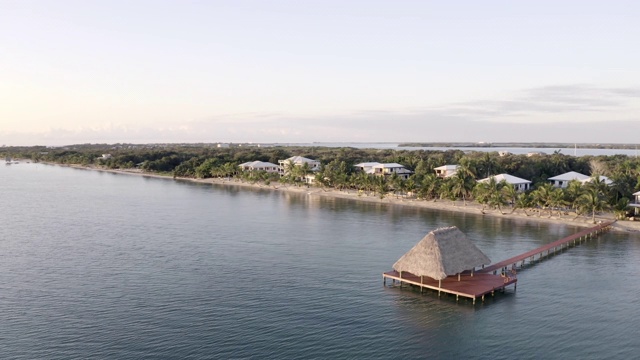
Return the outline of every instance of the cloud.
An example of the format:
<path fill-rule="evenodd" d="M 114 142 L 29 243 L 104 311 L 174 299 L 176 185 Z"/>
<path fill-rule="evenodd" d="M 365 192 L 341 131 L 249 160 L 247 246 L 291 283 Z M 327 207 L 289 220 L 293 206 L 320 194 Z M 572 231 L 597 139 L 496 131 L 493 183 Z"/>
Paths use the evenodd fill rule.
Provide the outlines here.
<path fill-rule="evenodd" d="M 580 84 L 576 85 L 550 86 L 533 88 L 520 91 L 514 94 L 510 98 L 497 100 L 489 99 L 448 104 L 435 109 L 443 114 L 453 116 L 505 122 L 512 122 L 518 120 L 525 122 L 534 116 L 554 114 L 559 115 L 564 115 L 572 113 L 580 113 L 599 112 L 603 113 L 628 110 L 632 106 L 630 102 L 640 97 L 640 88 L 606 88 Z M 584 121 L 584 118 L 574 117 L 574 121 Z M 549 123 L 556 118 L 548 118 Z"/>

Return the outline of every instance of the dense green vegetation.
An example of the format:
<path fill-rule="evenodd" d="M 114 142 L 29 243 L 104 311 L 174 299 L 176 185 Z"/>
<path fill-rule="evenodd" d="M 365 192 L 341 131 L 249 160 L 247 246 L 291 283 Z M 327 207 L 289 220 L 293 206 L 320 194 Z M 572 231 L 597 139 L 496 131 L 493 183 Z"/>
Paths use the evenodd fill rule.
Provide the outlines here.
<path fill-rule="evenodd" d="M 240 172 L 238 164 L 256 160 L 274 162 L 298 155 L 318 160 L 322 163 L 320 171 L 314 173 L 315 186 L 342 190 L 351 189 L 368 195 L 405 197 L 409 196 L 428 201 L 449 200 L 476 201 L 485 207 L 505 211 L 521 211 L 528 215 L 533 211 L 539 216 L 552 216 L 554 212 L 569 212 L 594 216 L 599 211 L 612 210 L 621 218 L 626 217 L 632 193 L 640 189 L 640 160 L 624 155 L 574 157 L 557 152 L 550 155 L 531 156 L 510 154 L 502 157 L 496 152 L 466 152 L 459 150 L 444 151 L 310 147 L 261 147 L 242 146 L 218 148 L 208 144 L 116 145 L 86 144 L 58 148 L 36 147 L 0 147 L 0 156 L 58 163 L 103 167 L 109 169 L 136 169 L 182 177 L 200 178 L 219 177 L 235 177 L 241 181 L 288 184 L 302 186 L 304 178 L 313 172 L 308 168 L 285 164 L 286 172 L 284 176 L 259 172 Z M 407 180 L 401 180 L 397 175 L 385 177 L 374 176 L 355 171 L 353 164 L 370 161 L 400 163 L 415 173 Z M 611 187 L 594 180 L 584 185 L 577 182 L 564 189 L 555 189 L 545 180 L 568 171 L 573 171 L 594 176 L 603 174 L 615 182 Z M 501 173 L 505 173 L 531 180 L 534 185 L 529 192 L 519 193 L 510 185 L 493 181 L 479 183 L 475 180 Z M 433 168 L 447 164 L 460 165 L 457 175 L 444 179 L 435 176 Z"/>

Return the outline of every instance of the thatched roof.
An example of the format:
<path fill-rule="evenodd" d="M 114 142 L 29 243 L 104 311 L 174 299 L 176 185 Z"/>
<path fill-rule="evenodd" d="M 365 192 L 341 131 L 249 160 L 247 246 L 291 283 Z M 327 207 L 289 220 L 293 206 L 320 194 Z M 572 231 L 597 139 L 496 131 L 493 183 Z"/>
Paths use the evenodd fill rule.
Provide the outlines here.
<path fill-rule="evenodd" d="M 393 270 L 407 272 L 419 276 L 427 276 L 437 280 L 443 279 L 450 275 L 454 275 L 470 269 L 491 263 L 490 259 L 477 248 L 456 226 L 437 229 L 429 233 L 419 242 L 399 259 L 393 266 Z"/>

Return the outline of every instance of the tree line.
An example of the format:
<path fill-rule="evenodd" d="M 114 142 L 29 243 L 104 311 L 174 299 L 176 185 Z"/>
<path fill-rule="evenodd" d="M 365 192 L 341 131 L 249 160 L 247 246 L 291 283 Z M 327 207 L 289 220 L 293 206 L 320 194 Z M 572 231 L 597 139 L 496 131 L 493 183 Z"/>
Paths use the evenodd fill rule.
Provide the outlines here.
<path fill-rule="evenodd" d="M 459 150 L 414 150 L 307 147 L 241 147 L 219 148 L 206 144 L 130 145 L 85 144 L 58 148 L 36 147 L 6 147 L 0 149 L 0 155 L 56 163 L 103 167 L 109 169 L 137 169 L 179 177 L 202 178 L 219 177 L 234 178 L 239 181 L 302 186 L 307 176 L 313 174 L 314 186 L 356 191 L 363 195 L 410 197 L 427 201 L 449 200 L 466 202 L 474 201 L 487 208 L 503 211 L 522 211 L 528 215 L 533 210 L 539 215 L 552 216 L 553 212 L 569 211 L 579 214 L 590 213 L 593 218 L 598 211 L 612 210 L 621 218 L 627 215 L 629 202 L 633 192 L 640 190 L 640 160 L 625 155 L 573 157 L 557 151 L 552 154 L 532 156 L 509 154 L 501 157 L 497 152 L 466 152 Z M 318 172 L 312 172 L 308 167 L 285 164 L 284 176 L 264 172 L 240 171 L 239 164 L 256 160 L 277 163 L 294 155 L 298 155 L 318 160 L 323 164 Z M 354 164 L 370 161 L 399 163 L 414 172 L 408 180 L 402 180 L 395 174 L 388 176 L 373 176 L 355 170 Z M 595 180 L 584 185 L 578 182 L 572 183 L 565 189 L 554 189 L 546 179 L 570 171 L 596 176 L 608 176 L 614 183 L 609 187 Z M 477 180 L 501 173 L 505 173 L 532 181 L 534 187 L 529 191 L 520 194 L 509 184 L 490 181 L 478 183 Z M 448 178 L 438 178 L 433 169 L 446 164 L 454 164 L 460 166 L 456 175 Z"/>

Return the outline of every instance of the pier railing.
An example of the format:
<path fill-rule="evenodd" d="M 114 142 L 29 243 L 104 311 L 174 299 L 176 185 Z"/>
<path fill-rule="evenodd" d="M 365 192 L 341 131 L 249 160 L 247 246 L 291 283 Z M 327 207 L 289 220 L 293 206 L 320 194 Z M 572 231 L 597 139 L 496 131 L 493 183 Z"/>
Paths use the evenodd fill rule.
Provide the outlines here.
<path fill-rule="evenodd" d="M 580 242 L 609 229 L 615 222 L 615 220 L 599 224 L 595 227 L 589 228 L 543 246 L 527 252 L 499 262 L 484 268 L 476 271 L 485 273 L 494 272 L 494 274 L 501 269 L 506 273 L 507 268 L 511 265 L 514 270 L 519 262 L 523 266 L 526 259 L 535 260 L 536 255 L 541 260 L 545 255 L 545 251 L 547 256 L 571 245 L 571 244 L 575 245 Z"/>

